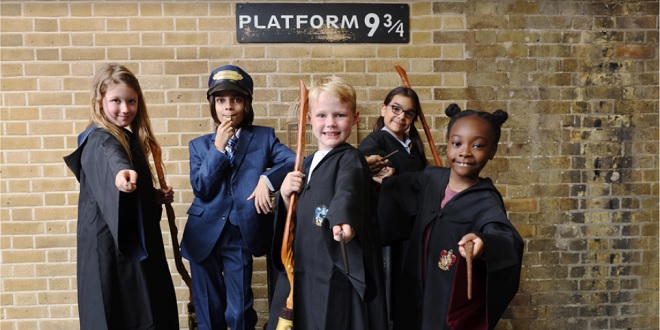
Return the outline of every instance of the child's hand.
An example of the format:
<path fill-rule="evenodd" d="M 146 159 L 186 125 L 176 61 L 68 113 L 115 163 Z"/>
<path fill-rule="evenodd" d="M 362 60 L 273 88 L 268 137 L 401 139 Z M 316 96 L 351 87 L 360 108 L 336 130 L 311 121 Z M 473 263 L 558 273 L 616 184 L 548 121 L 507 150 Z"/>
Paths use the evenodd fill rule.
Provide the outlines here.
<path fill-rule="evenodd" d="M 469 241 L 473 241 L 474 244 L 472 257 L 475 258 L 481 255 L 483 251 L 484 244 L 482 240 L 478 236 L 473 233 L 470 233 L 466 235 L 458 242 L 460 255 L 464 257 L 464 258 L 468 258 L 465 251 L 464 244 Z"/>
<path fill-rule="evenodd" d="M 256 187 L 252 194 L 246 200 L 255 200 L 255 208 L 259 214 L 263 213 L 264 214 L 272 212 L 272 204 L 270 198 L 270 191 L 264 177 L 260 175 L 260 178 Z"/>
<path fill-rule="evenodd" d="M 395 171 L 395 169 L 390 167 L 385 167 L 381 169 L 381 171 L 372 176 L 372 180 L 378 184 L 382 184 L 382 180 L 385 178 L 393 175 Z"/>
<path fill-rule="evenodd" d="M 156 192 L 156 198 L 158 203 L 163 204 L 170 204 L 173 202 L 174 192 L 172 188 L 173 187 L 167 187 L 167 189 L 157 189 Z"/>
<path fill-rule="evenodd" d="M 115 184 L 118 189 L 123 192 L 127 192 L 128 193 L 133 191 L 137 188 L 136 184 L 138 176 L 137 172 L 133 170 L 126 169 L 118 172 L 116 177 Z"/>
<path fill-rule="evenodd" d="M 289 173 L 288 173 L 283 182 L 280 188 L 280 193 L 285 199 L 285 204 L 288 208 L 289 197 L 294 193 L 300 192 L 303 186 L 305 174 L 299 171 L 294 171 Z"/>
<path fill-rule="evenodd" d="M 332 227 L 334 240 L 338 242 L 340 241 L 341 237 L 340 233 L 343 232 L 344 240 L 347 243 L 352 240 L 354 236 L 353 227 L 348 224 L 342 224 L 340 225 L 336 225 Z"/>
<path fill-rule="evenodd" d="M 229 117 L 226 120 L 225 117 L 222 117 L 221 122 L 218 126 L 216 130 L 216 136 L 214 144 L 218 150 L 224 150 L 230 138 L 235 134 L 235 130 L 232 125 L 231 117 Z"/>
<path fill-rule="evenodd" d="M 371 170 L 372 175 L 376 175 L 378 173 L 387 165 L 388 161 L 387 159 L 383 159 L 381 156 L 377 155 L 371 155 L 366 157 L 366 160 L 369 166 L 370 172 Z"/>

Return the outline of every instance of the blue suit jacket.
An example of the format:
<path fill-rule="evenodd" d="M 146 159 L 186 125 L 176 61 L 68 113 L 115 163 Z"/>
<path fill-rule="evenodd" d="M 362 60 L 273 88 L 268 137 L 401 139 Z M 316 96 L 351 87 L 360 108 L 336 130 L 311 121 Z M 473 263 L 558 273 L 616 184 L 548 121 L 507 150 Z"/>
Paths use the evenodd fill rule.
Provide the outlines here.
<path fill-rule="evenodd" d="M 276 138 L 273 128 L 254 126 L 241 129 L 235 153 L 234 166 L 230 166 L 228 156 L 216 149 L 214 145 L 216 132 L 191 140 L 189 144 L 190 160 L 190 180 L 195 197 L 188 211 L 188 218 L 182 238 L 182 255 L 188 259 L 199 263 L 206 259 L 215 245 L 227 221 L 232 218 L 231 222 L 238 225 L 244 240 L 253 255 L 257 256 L 264 255 L 270 247 L 273 229 L 272 214 L 257 214 L 253 200 L 247 200 L 254 190 L 261 175 L 267 176 L 276 191 L 278 190 L 287 173 L 293 170 L 295 153 Z"/>

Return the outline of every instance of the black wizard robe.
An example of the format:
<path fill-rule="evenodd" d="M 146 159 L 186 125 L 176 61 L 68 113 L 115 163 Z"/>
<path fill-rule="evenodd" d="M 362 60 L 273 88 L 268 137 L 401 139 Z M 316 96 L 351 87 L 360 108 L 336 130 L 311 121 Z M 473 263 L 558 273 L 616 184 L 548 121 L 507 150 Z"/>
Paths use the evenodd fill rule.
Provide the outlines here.
<path fill-rule="evenodd" d="M 132 164 L 118 140 L 107 131 L 93 126 L 79 136 L 77 150 L 64 159 L 80 183 L 77 231 L 77 276 L 80 328 L 84 330 L 115 329 L 178 329 L 178 314 L 175 293 L 165 254 L 160 226 L 162 207 L 157 201 L 148 163 L 131 133 L 126 131 L 131 138 L 130 145 Z M 118 172 L 124 169 L 132 169 L 138 173 L 137 189 L 130 193 L 120 192 L 115 185 L 115 179 Z"/>
<path fill-rule="evenodd" d="M 398 152 L 389 158 L 388 166 L 395 168 L 395 175 L 412 171 L 419 171 L 423 169 L 427 166 L 427 160 L 422 156 L 417 148 L 413 145 L 410 154 L 405 150 L 405 148 L 399 140 L 386 130 L 381 130 L 371 133 L 359 144 L 358 149 L 363 152 L 366 156 L 375 155 L 384 156 L 398 149 Z"/>
<path fill-rule="evenodd" d="M 404 222 L 406 227 L 412 225 L 412 235 L 400 282 L 397 308 L 394 329 L 493 329 L 518 290 L 522 259 L 523 241 L 507 217 L 501 196 L 490 179 L 486 178 L 454 196 L 441 210 L 440 206 L 449 180 L 450 168 L 427 167 L 424 171 L 404 174 L 384 179 L 380 193 L 378 215 L 382 231 L 394 238 L 400 228 L 397 222 Z M 465 261 L 458 251 L 458 241 L 467 233 L 474 233 L 484 241 L 482 255 L 473 261 L 473 300 L 467 300 Z"/>
<path fill-rule="evenodd" d="M 368 156 L 374 155 L 385 156 L 395 151 L 398 151 L 390 157 L 387 166 L 395 169 L 394 175 L 415 171 L 422 171 L 428 164 L 426 158 L 421 154 L 416 146 L 412 145 L 410 154 L 405 148 L 401 142 L 387 130 L 382 129 L 371 133 L 359 144 L 358 149 Z M 382 249 L 385 281 L 385 292 L 378 294 L 384 294 L 387 301 L 387 309 L 390 322 L 393 320 L 398 299 L 395 295 L 400 278 L 399 274 L 403 266 L 403 262 L 406 254 L 410 232 L 410 227 L 397 233 L 397 239 L 391 239 L 381 236 L 381 240 L 384 245 Z M 378 189 L 375 189 L 376 200 L 378 193 Z"/>
<path fill-rule="evenodd" d="M 375 278 L 382 277 L 382 268 L 377 266 L 380 261 L 374 254 L 378 243 L 374 235 L 375 225 L 371 220 L 371 178 L 364 155 L 347 143 L 332 149 L 320 162 L 313 171 L 310 179 L 305 184 L 299 196 L 295 217 L 294 250 L 294 293 L 293 324 L 295 329 L 386 329 L 386 313 L 384 299 L 374 299 L 377 290 Z M 278 278 L 271 307 L 268 328 L 275 329 L 278 317 L 289 293 L 289 286 L 280 255 L 286 212 L 282 202 L 278 199 L 276 214 L 276 224 L 272 258 L 276 268 L 281 272 Z M 349 273 L 346 275 L 340 244 L 333 239 L 332 227 L 340 224 L 350 224 L 355 232 L 354 238 L 346 244 Z M 312 156 L 305 159 L 303 172 L 308 175 Z"/>

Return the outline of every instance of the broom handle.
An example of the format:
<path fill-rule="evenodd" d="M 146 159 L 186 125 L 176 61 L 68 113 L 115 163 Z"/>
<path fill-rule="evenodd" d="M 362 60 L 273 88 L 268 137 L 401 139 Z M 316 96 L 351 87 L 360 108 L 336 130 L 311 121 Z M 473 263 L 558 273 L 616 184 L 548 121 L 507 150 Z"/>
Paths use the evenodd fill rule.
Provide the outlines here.
<path fill-rule="evenodd" d="M 172 206 L 169 202 L 165 204 L 169 226 L 176 269 L 189 289 L 190 297 L 190 302 L 192 302 L 192 297 L 191 278 L 182 261 L 178 239 L 178 230 L 175 221 L 176 217 Z M 154 161 L 156 171 L 161 189 L 167 189 L 167 185 L 164 174 L 161 148 L 152 139 L 150 142 L 150 146 Z"/>
<path fill-rule="evenodd" d="M 293 218 L 297 205 L 298 197 L 298 193 L 293 193 L 290 198 L 285 225 L 281 254 L 282 259 L 290 286 L 290 291 L 285 305 L 288 309 L 293 310 L 294 268 L 293 248 L 294 232 L 294 225 Z M 306 120 L 308 107 L 307 100 L 308 91 L 301 79 L 300 84 L 300 97 L 298 125 L 297 146 L 296 157 L 294 167 L 294 171 L 302 171 L 302 166 L 304 155 L 305 145 Z"/>
<path fill-rule="evenodd" d="M 431 152 L 433 156 L 436 166 L 442 166 L 442 162 L 437 152 L 436 147 L 431 134 L 429 127 L 427 123 L 421 107 L 420 106 L 420 111 L 419 116 L 428 142 L 430 147 Z M 399 65 L 395 65 L 396 70 L 401 78 L 403 83 L 406 87 L 411 88 L 411 86 L 408 80 L 407 74 L 405 70 Z"/>

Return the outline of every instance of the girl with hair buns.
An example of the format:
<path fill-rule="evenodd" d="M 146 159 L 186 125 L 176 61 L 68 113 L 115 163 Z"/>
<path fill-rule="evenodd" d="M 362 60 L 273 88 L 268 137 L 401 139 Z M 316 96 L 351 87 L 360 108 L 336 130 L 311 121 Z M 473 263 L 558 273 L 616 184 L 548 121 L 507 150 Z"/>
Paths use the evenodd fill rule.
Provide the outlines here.
<path fill-rule="evenodd" d="M 491 179 L 480 177 L 481 171 L 496 154 L 502 124 L 509 118 L 506 112 L 498 110 L 493 113 L 471 110 L 462 111 L 455 103 L 444 111 L 450 118 L 448 126 L 447 167 L 428 167 L 423 171 L 373 179 L 382 182 L 378 213 L 381 228 L 386 231 L 389 224 L 403 222 L 412 227 L 411 241 L 404 263 L 398 290 L 394 329 L 493 329 L 518 290 L 522 258 L 523 240 L 508 219 L 502 198 Z M 468 298 L 465 243 L 473 242 L 472 299 Z"/>
<path fill-rule="evenodd" d="M 98 71 L 93 81 L 90 125 L 78 138 L 78 149 L 64 159 L 80 183 L 77 232 L 77 280 L 80 329 L 179 329 L 175 292 L 165 254 L 160 226 L 162 204 L 173 202 L 173 189 L 155 189 L 148 157 L 151 153 L 150 145 L 158 146 L 152 131 L 141 88 L 135 75 L 121 64 L 107 64 Z"/>

